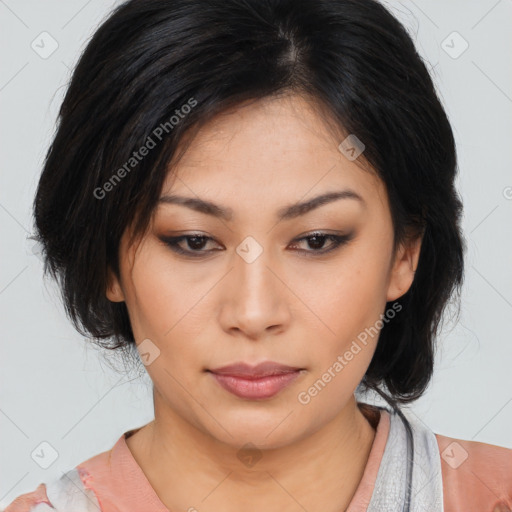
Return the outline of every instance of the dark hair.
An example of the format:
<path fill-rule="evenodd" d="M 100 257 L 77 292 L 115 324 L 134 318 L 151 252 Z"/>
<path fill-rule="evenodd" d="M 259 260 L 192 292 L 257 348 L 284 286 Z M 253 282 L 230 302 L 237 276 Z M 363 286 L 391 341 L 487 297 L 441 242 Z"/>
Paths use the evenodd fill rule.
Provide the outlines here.
<path fill-rule="evenodd" d="M 358 161 L 382 178 L 388 192 L 393 224 L 395 249 L 409 236 L 424 235 L 418 265 L 411 289 L 385 309 L 401 304 L 402 311 L 382 327 L 376 352 L 360 385 L 381 393 L 384 384 L 396 401 L 406 403 L 421 397 L 433 374 L 435 340 L 444 310 L 454 290 L 459 296 L 463 278 L 463 253 L 466 247 L 459 225 L 463 207 L 454 187 L 457 163 L 453 133 L 430 76 L 407 31 L 382 4 L 370 0 L 130 0 L 117 7 L 95 33 L 78 61 L 60 110 L 58 128 L 47 154 L 34 203 L 36 238 L 42 245 L 46 273 L 58 280 L 66 309 L 77 330 L 102 347 L 122 350 L 135 344 L 125 303 L 111 303 L 105 296 L 109 267 L 119 277 L 119 244 L 122 234 L 132 225 L 134 238 L 147 229 L 171 162 L 177 162 L 201 126 L 218 114 L 241 103 L 286 94 L 300 94 L 314 102 L 328 123 L 338 127 L 340 135 L 355 134 L 366 146 Z"/>

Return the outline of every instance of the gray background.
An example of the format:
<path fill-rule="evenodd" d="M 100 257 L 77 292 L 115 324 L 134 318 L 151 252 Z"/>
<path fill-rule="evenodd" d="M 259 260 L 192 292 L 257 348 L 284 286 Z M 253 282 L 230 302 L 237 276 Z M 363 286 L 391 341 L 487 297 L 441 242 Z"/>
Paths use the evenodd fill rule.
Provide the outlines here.
<path fill-rule="evenodd" d="M 55 284 L 42 281 L 42 262 L 32 251 L 33 243 L 26 238 L 32 233 L 31 203 L 46 150 L 53 134 L 55 118 L 72 68 L 90 36 L 114 3 L 106 1 L 0 0 L 0 43 L 3 50 L 0 63 L 1 153 L 0 221 L 2 230 L 0 292 L 2 342 L 0 416 L 1 435 L 0 504 L 4 506 L 20 494 L 34 489 L 41 482 L 47 482 L 95 454 L 110 448 L 123 432 L 151 421 L 153 413 L 148 376 L 117 373 L 74 331 L 65 316 Z M 386 2 L 413 35 L 421 55 L 428 61 L 456 135 L 460 170 L 458 185 L 465 205 L 464 230 L 468 242 L 467 269 L 460 323 L 448 322 L 441 336 L 434 380 L 425 395 L 409 409 L 437 434 L 512 447 L 512 324 L 512 222 L 511 128 L 512 94 L 512 62 L 510 58 L 512 9 L 512 0 L 446 1 L 416 1 Z M 46 470 L 39 465 L 51 462 L 52 450 L 41 442 L 47 442 L 57 451 L 57 458 Z M 51 50 L 55 40 L 59 47 L 50 55 L 40 55 Z M 46 454 L 43 458 L 32 457 L 33 452 Z"/>

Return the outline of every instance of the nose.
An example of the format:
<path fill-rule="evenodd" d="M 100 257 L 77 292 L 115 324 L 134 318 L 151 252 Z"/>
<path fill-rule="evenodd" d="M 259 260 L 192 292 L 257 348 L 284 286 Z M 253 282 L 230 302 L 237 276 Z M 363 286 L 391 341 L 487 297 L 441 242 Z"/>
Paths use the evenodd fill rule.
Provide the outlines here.
<path fill-rule="evenodd" d="M 258 340 L 272 332 L 276 334 L 283 331 L 288 327 L 290 320 L 289 300 L 293 297 L 282 271 L 276 261 L 271 258 L 270 251 L 260 248 L 254 245 L 242 246 L 233 259 L 233 268 L 226 277 L 222 294 L 222 305 L 219 319 L 224 330 L 233 334 L 242 335 L 252 340 Z M 245 255 L 250 254 L 252 250 L 252 258 Z M 242 251 L 248 247 L 249 251 Z M 257 255 L 254 260 L 255 250 Z"/>

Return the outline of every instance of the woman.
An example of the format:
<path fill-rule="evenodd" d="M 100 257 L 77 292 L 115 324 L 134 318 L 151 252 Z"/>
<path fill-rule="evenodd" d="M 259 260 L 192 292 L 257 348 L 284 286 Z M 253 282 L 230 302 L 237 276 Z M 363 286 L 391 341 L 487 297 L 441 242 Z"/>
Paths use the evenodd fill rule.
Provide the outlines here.
<path fill-rule="evenodd" d="M 373 0 L 180 0 L 131 0 L 118 7 L 96 32 L 78 63 L 61 109 L 59 127 L 45 162 L 34 205 L 37 233 L 44 250 L 47 271 L 59 281 L 67 310 L 77 329 L 106 348 L 140 356 L 153 382 L 155 420 L 123 434 L 111 450 L 91 457 L 64 476 L 16 499 L 5 512 L 92 510 L 106 512 L 189 510 L 230 512 L 236 510 L 500 511 L 512 509 L 512 449 L 435 434 L 400 406 L 420 398 L 432 377 L 436 335 L 445 305 L 462 284 L 464 243 L 460 227 L 462 205 L 454 185 L 457 165 L 453 134 L 431 79 L 407 32 L 382 5 Z M 390 407 L 378 407 L 355 400 L 355 392 L 372 390 L 386 399 Z"/>

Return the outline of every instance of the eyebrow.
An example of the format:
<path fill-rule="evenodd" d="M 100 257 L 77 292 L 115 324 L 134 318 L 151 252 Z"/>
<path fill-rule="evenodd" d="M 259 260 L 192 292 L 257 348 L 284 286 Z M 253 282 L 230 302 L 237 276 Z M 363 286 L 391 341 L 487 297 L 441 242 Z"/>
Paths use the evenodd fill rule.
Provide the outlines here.
<path fill-rule="evenodd" d="M 324 205 L 343 199 L 350 199 L 355 200 L 364 206 L 367 206 L 364 200 L 356 191 L 349 189 L 343 189 L 345 190 L 324 193 L 309 200 L 292 204 L 279 209 L 277 213 L 277 220 L 287 220 L 296 218 Z M 158 202 L 160 204 L 178 204 L 199 212 L 229 221 L 233 219 L 233 210 L 203 199 L 173 195 L 163 195 Z"/>

